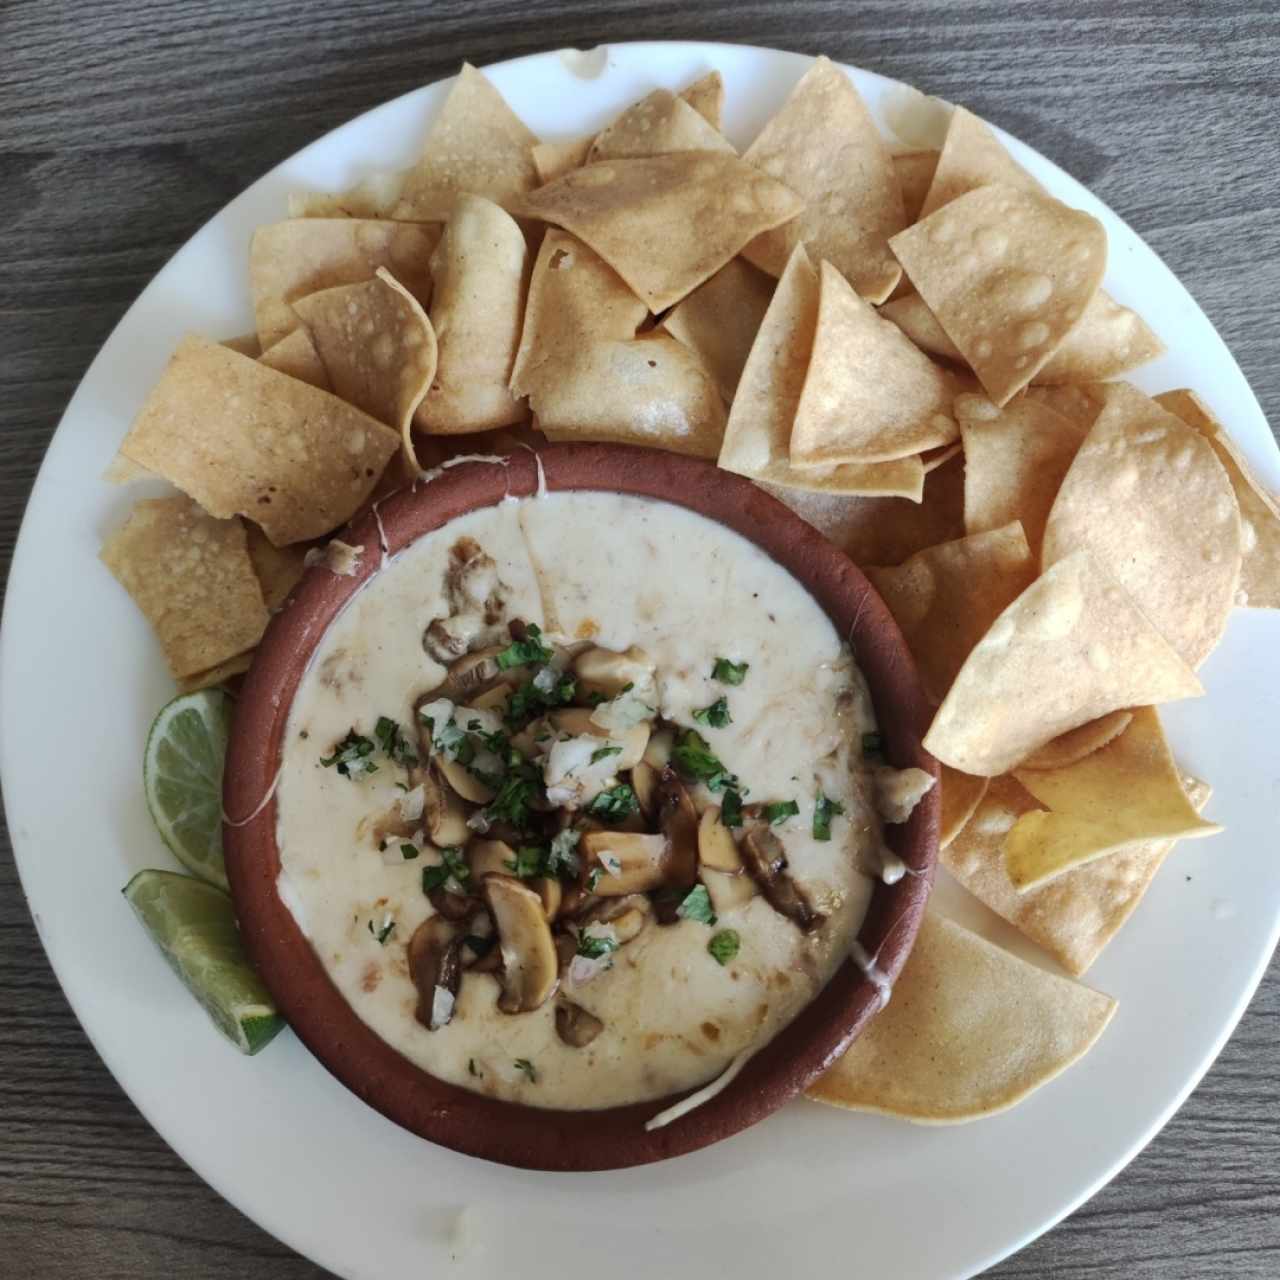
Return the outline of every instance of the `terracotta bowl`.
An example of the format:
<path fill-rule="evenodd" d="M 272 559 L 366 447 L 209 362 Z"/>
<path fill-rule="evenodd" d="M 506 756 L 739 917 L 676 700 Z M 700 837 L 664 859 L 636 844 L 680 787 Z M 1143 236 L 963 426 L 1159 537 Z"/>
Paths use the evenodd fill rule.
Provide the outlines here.
<path fill-rule="evenodd" d="M 248 823 L 223 829 L 227 867 L 245 945 L 292 1029 L 332 1074 L 378 1111 L 413 1132 L 454 1150 L 515 1166 L 568 1172 L 620 1168 L 680 1155 L 719 1140 L 757 1122 L 798 1093 L 842 1053 L 880 1006 L 883 983 L 895 979 L 910 952 L 931 887 L 937 851 L 939 796 L 935 786 L 905 825 L 887 828 L 889 842 L 911 871 L 894 886 L 876 885 L 859 939 L 865 964 L 847 961 L 817 997 L 714 1098 L 664 1128 L 647 1133 L 643 1123 L 684 1095 L 599 1111 L 560 1111 L 499 1101 L 445 1083 L 410 1063 L 362 1022 L 334 986 L 275 889 L 280 867 L 274 798 L 263 803 L 276 779 L 288 713 L 301 676 L 332 619 L 379 565 L 378 555 L 365 555 L 354 578 L 311 569 L 269 627 L 240 694 L 226 765 L 223 809 L 234 819 L 261 811 Z M 810 591 L 842 634 L 848 636 L 868 682 L 891 764 L 937 770 L 921 743 L 930 713 L 904 641 L 883 603 L 851 560 L 779 502 L 753 484 L 704 461 L 648 450 L 608 445 L 558 445 L 540 453 L 549 490 L 607 490 L 665 500 L 719 521 L 764 549 Z M 464 513 L 536 491 L 538 476 L 533 454 L 519 451 L 500 463 L 466 462 L 381 502 L 377 509 L 387 550 L 392 554 Z M 377 519 L 371 514 L 357 521 L 343 539 L 372 548 L 380 545 Z"/>

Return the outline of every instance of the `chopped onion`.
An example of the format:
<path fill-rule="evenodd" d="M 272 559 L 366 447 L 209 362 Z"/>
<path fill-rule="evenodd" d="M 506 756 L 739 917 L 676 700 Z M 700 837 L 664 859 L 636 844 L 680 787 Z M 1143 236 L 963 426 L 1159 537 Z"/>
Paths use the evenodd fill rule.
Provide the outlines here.
<path fill-rule="evenodd" d="M 422 818 L 425 806 L 425 789 L 423 784 L 419 784 L 405 793 L 401 794 L 398 800 L 398 806 L 400 817 L 407 822 L 413 822 Z"/>
<path fill-rule="evenodd" d="M 434 1030 L 446 1024 L 451 1020 L 455 1003 L 455 995 L 446 988 L 438 985 L 434 987 L 429 1029 Z"/>

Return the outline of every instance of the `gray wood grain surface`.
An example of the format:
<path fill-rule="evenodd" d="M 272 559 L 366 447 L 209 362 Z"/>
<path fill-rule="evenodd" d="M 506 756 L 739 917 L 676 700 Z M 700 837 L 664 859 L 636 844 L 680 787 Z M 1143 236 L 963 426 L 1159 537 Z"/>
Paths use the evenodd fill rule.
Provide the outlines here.
<path fill-rule="evenodd" d="M 1274 0 L 1117 5 L 1113 0 L 1007 0 L 1003 3 L 752 0 L 737 3 L 463 0 L 426 4 L 378 0 L 94 0 L 0 0 L 0 572 L 6 572 L 26 496 L 59 415 L 91 357 L 152 274 L 202 222 L 264 170 L 357 112 L 454 70 L 464 56 L 479 64 L 547 48 L 644 38 L 720 39 L 827 53 L 962 101 L 1056 159 L 1128 219 L 1183 279 L 1227 340 L 1273 421 L 1280 421 L 1280 219 L 1276 111 L 1280 77 L 1280 9 Z M 178 1276 L 195 1280 L 293 1280 L 325 1274 L 268 1237 L 208 1189 L 149 1128 L 102 1066 L 66 1005 L 30 925 L 6 839 L 0 854 L 0 1275 L 57 1279 Z M 1183 1280 L 1280 1274 L 1280 978 L 1275 966 L 1215 1068 L 1159 1138 L 1111 1185 L 1057 1229 L 989 1273 L 996 1276 Z"/>

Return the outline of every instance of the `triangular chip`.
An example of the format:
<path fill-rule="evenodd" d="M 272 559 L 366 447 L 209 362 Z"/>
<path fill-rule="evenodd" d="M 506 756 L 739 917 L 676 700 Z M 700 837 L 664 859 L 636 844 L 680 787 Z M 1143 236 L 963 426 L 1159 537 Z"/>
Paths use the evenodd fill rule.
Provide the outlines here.
<path fill-rule="evenodd" d="M 282 545 L 323 535 L 347 520 L 371 490 L 400 441 L 394 431 L 336 397 L 194 335 L 183 340 L 134 421 L 120 449 L 123 454 L 184 490 L 212 515 L 225 518 L 241 513 L 260 525 L 273 543 Z"/>
<path fill-rule="evenodd" d="M 934 150 L 923 150 L 892 154 L 892 160 L 902 194 L 905 225 L 910 225 L 919 219 L 924 201 L 933 179 L 940 153 Z"/>
<path fill-rule="evenodd" d="M 221 344 L 231 350 L 243 355 L 253 358 L 259 357 L 263 352 L 256 332 L 240 335 L 236 337 L 222 340 Z"/>
<path fill-rule="evenodd" d="M 914 344 L 927 354 L 960 365 L 964 364 L 964 360 L 958 348 L 952 343 L 923 299 L 915 292 L 909 292 L 903 296 L 893 298 L 879 308 L 879 314 L 897 325 Z"/>
<path fill-rule="evenodd" d="M 1106 263 L 1106 234 L 1099 221 L 1046 196 L 1005 186 L 985 186 L 969 192 L 891 239 L 891 246 L 916 289 L 993 400 L 1002 405 L 1030 381 L 1048 361 L 1077 322 L 1100 285 Z"/>
<path fill-rule="evenodd" d="M 304 571 L 307 548 L 302 545 L 275 547 L 256 525 L 249 524 L 247 528 L 247 550 L 261 589 L 265 605 L 270 612 L 275 612 L 285 601 Z"/>
<path fill-rule="evenodd" d="M 590 164 L 603 160 L 644 157 L 686 151 L 710 151 L 736 154 L 728 141 L 685 101 L 664 89 L 657 89 L 626 110 L 594 139 L 588 151 L 585 163 Z"/>
<path fill-rule="evenodd" d="M 746 361 L 774 291 L 775 281 L 740 258 L 734 258 L 676 306 L 664 319 L 663 328 L 698 354 L 712 373 L 727 403 L 732 401 Z"/>
<path fill-rule="evenodd" d="M 591 135 L 562 141 L 540 143 L 533 147 L 531 152 L 540 185 L 549 183 L 570 171 L 581 167 L 586 161 L 587 154 L 594 140 Z"/>
<path fill-rule="evenodd" d="M 480 195 L 505 207 L 514 207 L 518 197 L 538 185 L 531 149 L 539 140 L 519 119 L 491 83 L 471 65 L 465 62 L 428 134 L 420 159 L 408 172 L 394 216 L 422 221 L 447 219 L 458 193 Z"/>
<path fill-rule="evenodd" d="M 294 330 L 258 356 L 259 363 L 326 392 L 333 389 L 327 369 L 309 333 L 304 326 Z"/>
<path fill-rule="evenodd" d="M 945 849 L 950 845 L 969 822 L 985 795 L 991 779 L 965 774 L 944 765 L 941 768 L 941 814 L 939 832 L 939 849 Z"/>
<path fill-rule="evenodd" d="M 715 129 L 720 131 L 725 90 L 723 78 L 719 70 L 712 70 L 688 86 L 678 96 L 685 101 Z"/>
<path fill-rule="evenodd" d="M 1005 609 L 1036 577 L 1036 565 L 1020 525 L 1016 521 L 1002 528 L 969 536 L 922 550 L 897 567 L 864 569 L 896 620 L 918 667 L 927 696 L 940 703 L 971 650 Z"/>
<path fill-rule="evenodd" d="M 1154 841 L 1126 849 L 1069 872 L 1039 888 L 1020 894 L 1008 879 L 1004 863 L 1004 841 L 1020 815 L 1038 810 L 1037 803 L 1013 777 L 992 778 L 988 792 L 969 822 L 941 856 L 942 864 L 969 892 L 1055 958 L 1069 972 L 1077 976 L 1085 972 L 1133 912 L 1175 841 Z M 1197 812 L 1206 804 L 1210 789 L 1203 783 L 1184 778 L 1184 787 Z"/>
<path fill-rule="evenodd" d="M 584 243 L 558 228 L 547 228 L 531 277 L 520 343 L 509 382 L 516 396 L 530 395 L 536 400 L 547 383 L 559 380 L 587 344 L 595 341 L 632 339 L 649 312 L 612 268 Z"/>
<path fill-rule="evenodd" d="M 1203 693 L 1200 682 L 1124 591 L 1084 550 L 1056 562 L 1004 611 L 966 660 L 929 729 L 924 746 L 940 760 L 964 772 L 987 777 L 1004 773 L 1056 736 L 1115 709 L 1166 702 Z"/>
<path fill-rule="evenodd" d="M 436 371 L 437 349 L 434 331 L 419 303 L 382 267 L 374 279 L 363 284 L 342 286 L 310 295 L 294 304 L 320 354 L 337 395 L 400 432 L 404 451 L 414 469 L 418 469 L 410 430 L 414 412 L 426 394 Z"/>
<path fill-rule="evenodd" d="M 1213 447 L 1231 482 L 1240 511 L 1242 563 L 1236 603 L 1258 608 L 1280 608 L 1280 501 L 1269 493 L 1251 471 L 1242 453 L 1194 392 L 1179 389 L 1154 397 L 1158 403 L 1202 434 Z"/>
<path fill-rule="evenodd" d="M 718 465 L 771 485 L 811 488 L 829 493 L 901 493 L 918 503 L 922 491 L 923 469 L 918 457 L 864 466 L 840 466 L 824 470 L 792 468 L 788 450 L 792 427 L 808 367 L 818 313 L 819 281 L 802 245 L 797 247 L 775 290 L 750 351 L 731 408 Z"/>
<path fill-rule="evenodd" d="M 724 406 L 712 379 L 697 357 L 685 346 L 665 334 L 619 341 L 588 342 L 559 378 L 545 380 L 535 392 L 532 403 L 541 429 L 552 441 L 573 440 L 607 441 L 640 445 L 708 458 L 718 455 L 725 426 Z"/>
<path fill-rule="evenodd" d="M 1038 563 L 1045 524 L 1063 479 L 1085 436 L 1079 428 L 1047 407 L 1023 396 L 1000 409 L 982 396 L 962 395 L 955 400 L 954 411 L 960 427 L 966 461 L 965 498 L 965 528 L 970 534 L 1001 527 L 1012 520 L 1020 521 Z"/>
<path fill-rule="evenodd" d="M 611 161 L 574 170 L 528 196 L 521 207 L 528 215 L 558 225 L 582 239 L 604 258 L 655 313 L 672 306 L 734 257 L 751 238 L 794 217 L 804 205 L 794 192 L 733 155 L 710 152 L 684 152 L 645 158 Z"/>
<path fill-rule="evenodd" d="M 1128 384 L 1117 382 L 1064 478 L 1044 529 L 1043 561 L 1047 566 L 1083 547 L 1130 593 L 1140 609 L 1191 666 L 1198 666 L 1220 639 L 1237 590 L 1241 566 L 1240 516 L 1229 477 L 1210 444 L 1196 431 Z"/>
<path fill-rule="evenodd" d="M 393 217 L 403 188 L 406 172 L 399 170 L 375 172 L 345 192 L 329 193 L 311 191 L 291 193 L 288 199 L 289 218 L 338 218 L 389 219 Z"/>
<path fill-rule="evenodd" d="M 1045 972 L 929 909 L 887 1005 L 869 1023 L 842 1058 L 805 1093 L 813 1099 L 852 1109 L 891 1115 L 926 1124 L 954 1124 L 985 1117 L 1010 1108 L 1080 1059 L 1098 1039 L 1117 1008 L 1114 999 L 1070 980 Z"/>
<path fill-rule="evenodd" d="M 508 387 L 520 337 L 529 277 L 528 253 L 525 238 L 516 222 L 497 204 L 480 196 L 460 196 L 430 263 L 435 285 L 429 316 L 439 352 L 434 379 L 415 416 L 415 426 L 428 433 L 453 434 L 494 428 L 522 421 L 527 415 L 523 403 Z"/>
<path fill-rule="evenodd" d="M 1044 191 L 1039 183 L 1015 162 L 985 123 L 962 106 L 957 105 L 953 110 L 942 150 L 935 169 L 932 182 L 922 204 L 919 217 L 923 219 L 960 196 L 978 188 L 996 183 L 1037 193 Z"/>
<path fill-rule="evenodd" d="M 349 218 L 300 218 L 259 227 L 252 237 L 250 253 L 250 281 L 254 300 L 255 322 L 264 352 L 301 325 L 291 303 L 318 290 L 367 280 L 383 265 L 424 305 L 430 299 L 431 283 L 429 261 L 441 234 L 438 225 Z"/>
<path fill-rule="evenodd" d="M 948 445 L 944 445 L 924 451 L 920 456 L 922 465 L 926 475 L 949 462 L 953 459 L 963 454 L 962 442 L 958 440 Z"/>
<path fill-rule="evenodd" d="M 957 439 L 960 431 L 950 411 L 956 388 L 949 376 L 920 352 L 895 326 L 879 317 L 829 262 L 822 262 L 818 317 L 810 360 L 795 417 L 789 452 L 793 465 L 804 466 L 878 462 L 906 457 Z"/>
<path fill-rule="evenodd" d="M 173 676 L 180 678 L 202 672 L 255 646 L 270 619 L 247 551 L 244 527 L 239 520 L 216 520 L 185 496 L 137 502 L 124 525 L 105 542 L 100 553 L 104 563 L 130 594 L 153 627 Z"/>
<path fill-rule="evenodd" d="M 1184 791 L 1154 707 L 1137 708 L 1127 729 L 1104 747 L 1072 765 L 1050 770 L 1016 770 L 1014 776 L 1046 810 L 1024 814 L 1009 832 L 1005 844 L 1005 867 L 1011 883 L 1021 892 L 1039 886 L 1075 868 L 1138 843 L 1216 834 L 1221 827 L 1201 820 Z"/>
<path fill-rule="evenodd" d="M 253 662 L 254 650 L 248 650 L 208 669 L 176 680 L 179 692 L 184 694 L 224 684 L 235 677 L 246 673 Z"/>
<path fill-rule="evenodd" d="M 794 221 L 768 231 L 749 244 L 743 254 L 757 266 L 778 277 L 796 246 L 804 243 L 814 260 L 829 260 L 863 297 L 878 304 L 888 296 L 900 278 L 900 269 L 888 247 L 888 238 L 906 226 L 900 186 L 893 163 L 874 120 L 846 74 L 828 59 L 819 56 L 797 84 L 777 114 L 766 125 L 743 158 L 797 192 L 806 201 L 806 209 Z"/>
<path fill-rule="evenodd" d="M 1060 769 L 1084 759 L 1123 733 L 1133 719 L 1133 711 L 1122 709 L 1111 712 L 1077 728 L 1060 735 L 1032 753 L 1021 764 L 1022 769 Z"/>
<path fill-rule="evenodd" d="M 1026 398 L 1047 407 L 1072 422 L 1085 434 L 1091 428 L 1102 408 L 1110 389 L 1111 383 L 1089 383 L 1074 385 L 1048 386 L 1030 385 L 1024 394 Z"/>

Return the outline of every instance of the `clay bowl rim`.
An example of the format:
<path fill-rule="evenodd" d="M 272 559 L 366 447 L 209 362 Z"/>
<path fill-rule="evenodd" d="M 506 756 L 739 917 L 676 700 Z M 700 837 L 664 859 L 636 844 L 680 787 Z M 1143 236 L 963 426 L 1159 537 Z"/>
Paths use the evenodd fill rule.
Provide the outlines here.
<path fill-rule="evenodd" d="M 279 865 L 274 791 L 286 721 L 300 677 L 333 618 L 383 561 L 423 535 L 472 510 L 535 494 L 543 475 L 547 490 L 592 490 L 637 495 L 674 503 L 722 523 L 760 547 L 802 583 L 851 642 L 870 689 L 889 763 L 939 771 L 921 744 L 931 713 L 906 644 L 879 596 L 849 558 L 763 489 L 702 459 L 621 445 L 563 444 L 455 464 L 380 501 L 338 537 L 366 549 L 354 577 L 337 576 L 319 566 L 309 569 L 269 626 L 242 688 L 233 720 L 224 779 L 224 843 L 229 880 L 247 952 L 293 1030 L 327 1070 L 372 1107 L 411 1132 L 459 1152 L 517 1167 L 567 1172 L 619 1169 L 690 1153 L 754 1124 L 790 1100 L 840 1056 L 875 1012 L 909 955 L 931 889 L 938 852 L 939 786 L 932 788 L 905 825 L 886 828 L 887 839 L 909 871 L 892 887 L 877 882 L 859 936 L 864 962 L 847 959 L 823 990 L 716 1096 L 664 1128 L 646 1132 L 644 1122 L 689 1093 L 594 1112 L 545 1109 L 491 1099 L 436 1079 L 402 1056 L 362 1022 L 335 987 L 275 889 Z"/>

